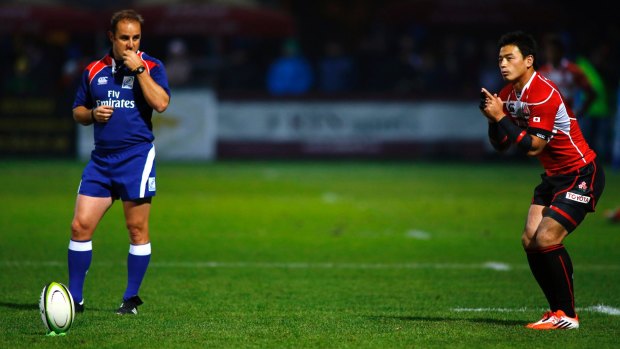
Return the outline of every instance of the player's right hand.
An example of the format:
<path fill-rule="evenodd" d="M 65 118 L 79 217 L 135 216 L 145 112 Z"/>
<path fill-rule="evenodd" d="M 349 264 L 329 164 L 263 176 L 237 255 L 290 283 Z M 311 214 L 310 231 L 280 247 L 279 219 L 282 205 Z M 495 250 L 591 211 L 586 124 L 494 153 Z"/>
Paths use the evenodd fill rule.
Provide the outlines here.
<path fill-rule="evenodd" d="M 484 116 L 488 118 L 492 122 L 497 122 L 504 117 L 503 106 L 503 102 L 500 97 L 496 94 L 492 94 L 484 88 L 482 88 L 480 94 L 480 109 Z"/>

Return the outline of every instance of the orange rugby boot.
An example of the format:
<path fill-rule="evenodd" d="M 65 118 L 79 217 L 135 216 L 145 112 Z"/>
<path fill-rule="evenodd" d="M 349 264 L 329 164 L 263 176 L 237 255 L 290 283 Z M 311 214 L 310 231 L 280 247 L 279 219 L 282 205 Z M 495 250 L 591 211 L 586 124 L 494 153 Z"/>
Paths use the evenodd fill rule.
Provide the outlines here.
<path fill-rule="evenodd" d="M 544 314 L 541 320 L 537 321 L 537 322 L 526 325 L 526 327 L 531 329 L 538 330 L 545 330 L 568 329 L 577 329 L 579 325 L 578 317 L 576 316 L 573 318 L 567 316 L 561 309 L 555 312 L 549 311 Z"/>

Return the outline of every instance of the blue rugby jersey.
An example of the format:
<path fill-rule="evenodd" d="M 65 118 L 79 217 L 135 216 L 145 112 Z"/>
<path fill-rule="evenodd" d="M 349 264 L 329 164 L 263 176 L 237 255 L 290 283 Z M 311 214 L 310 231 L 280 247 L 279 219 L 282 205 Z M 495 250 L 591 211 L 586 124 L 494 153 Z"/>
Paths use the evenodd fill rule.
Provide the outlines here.
<path fill-rule="evenodd" d="M 133 145 L 153 141 L 154 137 L 152 130 L 152 116 L 153 110 L 145 100 L 136 76 L 119 61 L 115 61 L 110 53 L 100 60 L 90 63 L 83 73 L 80 86 L 79 85 L 73 107 L 83 106 L 89 109 L 102 105 L 110 105 L 114 107 L 113 114 L 107 123 L 94 123 L 94 130 L 95 150 L 111 151 L 124 149 Z M 165 70 L 161 61 L 138 50 L 138 56 L 142 59 L 145 70 L 144 74 L 149 74 L 166 92 L 170 97 L 170 91 Z"/>

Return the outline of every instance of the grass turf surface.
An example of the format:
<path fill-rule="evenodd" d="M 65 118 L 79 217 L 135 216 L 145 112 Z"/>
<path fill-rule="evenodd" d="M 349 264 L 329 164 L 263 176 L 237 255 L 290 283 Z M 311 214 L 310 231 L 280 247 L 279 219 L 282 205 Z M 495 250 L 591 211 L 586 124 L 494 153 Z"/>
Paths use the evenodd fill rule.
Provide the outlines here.
<path fill-rule="evenodd" d="M 542 170 L 535 164 L 389 163 L 370 162 L 222 162 L 210 164 L 158 164 L 158 195 L 154 200 L 151 220 L 152 260 L 140 293 L 145 303 L 136 317 L 121 317 L 114 314 L 124 290 L 128 241 L 120 204 L 116 203 L 104 218 L 93 238 L 94 256 L 85 287 L 86 312 L 78 315 L 67 337 L 45 337 L 37 305 L 41 288 L 49 281 L 67 282 L 66 258 L 75 194 L 83 164 L 75 162 L 31 161 L 0 161 L 0 196 L 3 208 L 0 213 L 0 348 L 84 347 L 209 348 L 388 348 L 400 347 L 527 348 L 545 344 L 569 348 L 616 347 L 620 324 L 620 284 L 619 226 L 606 222 L 603 212 L 620 204 L 620 173 L 607 172 L 607 187 L 597 209 L 565 242 L 574 263 L 576 298 L 582 327 L 574 331 L 539 332 L 523 329 L 525 323 L 540 318 L 546 303 L 529 270 L 520 245 L 520 236 L 532 191 Z M 597 304 L 612 307 L 598 312 Z"/>

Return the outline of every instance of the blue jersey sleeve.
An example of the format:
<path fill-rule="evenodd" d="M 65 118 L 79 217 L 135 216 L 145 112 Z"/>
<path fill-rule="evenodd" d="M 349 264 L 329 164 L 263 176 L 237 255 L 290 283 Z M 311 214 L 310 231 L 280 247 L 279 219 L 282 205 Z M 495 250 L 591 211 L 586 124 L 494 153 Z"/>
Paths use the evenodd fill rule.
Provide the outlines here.
<path fill-rule="evenodd" d="M 90 92 L 89 83 L 89 70 L 85 69 L 82 74 L 81 80 L 77 90 L 74 102 L 72 107 L 73 109 L 79 106 L 83 106 L 89 109 L 93 108 L 94 104 L 92 96 Z"/>
<path fill-rule="evenodd" d="M 171 94 L 166 73 L 165 68 L 162 62 L 156 59 L 151 58 L 157 64 L 151 69 L 150 74 L 153 80 L 164 89 L 166 93 L 170 96 Z"/>

